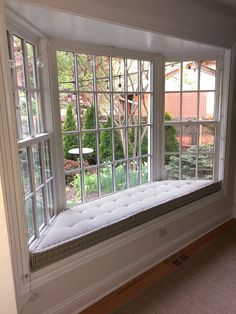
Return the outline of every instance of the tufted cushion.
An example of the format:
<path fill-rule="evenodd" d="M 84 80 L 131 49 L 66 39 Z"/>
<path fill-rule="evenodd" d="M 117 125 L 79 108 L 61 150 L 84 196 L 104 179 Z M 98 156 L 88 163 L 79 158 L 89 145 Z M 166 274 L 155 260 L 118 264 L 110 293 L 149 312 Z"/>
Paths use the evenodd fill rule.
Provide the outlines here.
<path fill-rule="evenodd" d="M 33 244 L 30 248 L 31 260 L 32 269 L 37 268 L 81 250 L 147 221 L 157 217 L 172 210 L 220 189 L 220 183 L 216 182 L 199 180 L 189 181 L 185 180 L 173 181 L 168 180 L 150 183 L 144 185 L 119 192 L 75 207 L 64 211 L 59 214 L 54 221 Z"/>

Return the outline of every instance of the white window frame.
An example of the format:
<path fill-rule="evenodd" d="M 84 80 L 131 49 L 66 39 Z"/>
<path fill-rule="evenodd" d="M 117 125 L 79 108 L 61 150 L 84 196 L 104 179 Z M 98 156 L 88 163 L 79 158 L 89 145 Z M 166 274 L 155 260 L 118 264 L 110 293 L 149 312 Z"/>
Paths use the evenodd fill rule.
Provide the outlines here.
<path fill-rule="evenodd" d="M 215 95 L 215 119 L 212 121 L 210 120 L 205 122 L 207 124 L 213 122 L 216 125 L 215 136 L 214 163 L 213 180 L 224 180 L 224 171 L 225 149 L 225 138 L 227 123 L 227 106 L 223 106 L 223 104 L 226 104 L 225 99 L 221 96 L 226 94 L 223 91 L 223 86 L 224 80 L 221 73 L 224 73 L 224 67 L 230 62 L 230 57 L 226 53 L 222 52 L 218 52 L 214 53 L 210 52 L 202 53 L 193 53 L 189 53 L 182 55 L 171 54 L 167 54 L 164 59 L 164 62 L 175 62 L 194 61 L 198 62 L 210 60 L 216 60 L 217 72 L 216 70 Z M 177 124 L 182 125 L 187 124 L 198 125 L 206 121 L 199 120 L 192 122 L 185 121 L 171 122 L 166 123 L 163 116 L 163 138 L 162 140 L 164 144 L 164 131 L 165 125 L 173 125 Z M 164 162 L 163 163 L 163 168 L 162 177 L 165 178 L 164 169 Z M 164 161 L 165 151 L 163 148 L 163 161 Z M 163 76 L 165 76 L 165 68 L 163 68 Z M 165 93 L 164 88 L 162 93 Z M 196 90 L 199 92 L 199 88 Z M 182 88 L 181 91 L 182 94 Z"/>
<path fill-rule="evenodd" d="M 55 198 L 55 183 L 53 161 L 51 154 L 52 154 L 52 133 L 46 132 L 47 126 L 44 121 L 45 120 L 45 116 L 43 96 L 43 92 L 41 86 L 41 75 L 40 70 L 37 66 L 36 62 L 39 58 L 39 41 L 23 32 L 15 30 L 15 28 L 8 27 L 8 41 L 11 57 L 13 57 L 13 35 L 21 39 L 23 44 L 23 50 L 25 86 L 21 88 L 17 86 L 15 69 L 12 70 L 12 89 L 14 96 L 15 94 L 14 100 L 16 123 L 18 131 L 18 147 L 19 153 L 22 149 L 26 149 L 29 166 L 29 172 L 31 188 L 31 192 L 24 196 L 24 204 L 27 200 L 32 199 L 33 222 L 34 228 L 34 234 L 30 237 L 28 242 L 29 244 L 39 237 L 44 228 L 48 226 L 55 217 L 55 206 L 53 206 L 52 214 L 49 213 L 49 208 L 46 189 L 48 185 L 52 184 L 52 198 Z M 19 120 L 17 107 L 19 106 L 17 94 L 21 90 L 25 91 L 29 102 L 29 128 L 31 135 L 25 138 L 22 138 L 20 127 L 21 122 Z M 30 80 L 28 71 L 26 43 L 32 44 L 34 50 L 35 70 L 36 87 L 34 88 L 30 87 Z M 39 149 L 41 169 L 41 175 L 42 181 L 40 185 L 36 187 L 35 185 L 34 166 L 32 151 L 33 145 L 38 145 Z M 29 96 L 31 92 L 37 93 L 39 114 L 39 122 L 40 128 L 39 133 L 35 133 L 33 119 L 31 97 Z M 36 203 L 36 195 L 40 190 L 43 191 L 44 205 L 44 223 L 39 227 Z M 51 171 L 51 175 L 48 179 L 46 176 L 45 152 L 44 147 L 46 140 L 49 144 Z M 24 191 L 23 186 L 21 191 Z M 12 63 L 13 67 L 14 63 Z"/>
<path fill-rule="evenodd" d="M 196 126 L 197 130 L 197 135 L 196 168 L 196 173 L 193 179 L 197 179 L 198 169 L 199 141 L 199 127 L 201 124 L 208 125 L 215 125 L 215 133 L 214 152 L 212 153 L 214 156 L 213 167 L 213 176 L 212 180 L 219 180 L 223 179 L 222 174 L 220 175 L 219 163 L 220 145 L 220 137 L 222 125 L 226 123 L 223 120 L 221 100 L 222 86 L 222 77 L 223 67 L 224 61 L 222 53 L 218 53 L 214 54 L 210 53 L 204 53 L 206 54 L 201 54 L 201 56 L 193 54 L 186 55 L 183 57 L 170 56 L 165 58 L 165 62 L 175 62 L 181 64 L 180 73 L 180 91 L 164 91 L 164 93 L 180 93 L 180 119 L 176 121 L 163 121 L 163 143 L 165 140 L 165 126 L 171 125 L 180 127 L 180 132 L 179 157 L 179 180 L 182 176 L 181 166 L 182 154 L 182 134 L 181 130 L 184 125 L 192 126 Z M 201 61 L 216 60 L 216 67 L 215 86 L 215 90 L 200 90 L 200 71 L 198 71 L 198 85 L 196 89 L 187 91 L 184 91 L 182 87 L 182 80 L 183 62 L 188 61 L 193 61 L 201 63 Z M 214 119 L 210 120 L 202 120 L 198 119 L 200 102 L 200 96 L 199 96 L 201 92 L 215 92 L 214 103 Z M 192 121 L 193 120 L 186 120 L 182 119 L 182 95 L 187 92 L 193 93 L 191 92 L 197 93 L 197 119 Z M 163 164 L 163 173 L 162 175 L 165 179 L 164 161 Z M 163 162 L 165 157 L 165 151 L 163 148 Z"/>

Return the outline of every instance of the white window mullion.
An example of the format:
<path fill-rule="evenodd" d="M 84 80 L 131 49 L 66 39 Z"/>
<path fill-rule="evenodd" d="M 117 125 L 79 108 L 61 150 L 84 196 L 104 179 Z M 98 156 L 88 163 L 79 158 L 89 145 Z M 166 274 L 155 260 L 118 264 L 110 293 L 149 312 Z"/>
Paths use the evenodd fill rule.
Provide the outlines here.
<path fill-rule="evenodd" d="M 43 170 L 41 171 L 42 177 L 43 193 L 44 205 L 44 216 L 45 224 L 48 225 L 50 217 L 49 219 L 49 217 L 48 202 L 46 190 L 46 175 L 45 171 L 46 167 L 45 162 L 45 154 L 44 141 L 42 141 L 39 146 L 40 152 L 41 169 Z"/>
<path fill-rule="evenodd" d="M 34 223 L 35 237 L 38 238 L 39 236 L 39 226 L 37 209 L 36 202 L 36 190 L 35 181 L 34 168 L 33 155 L 32 151 L 32 147 L 33 146 L 29 147 L 29 163 L 30 167 L 31 185 L 33 194 L 32 199 L 33 211 Z"/>
<path fill-rule="evenodd" d="M 109 76 L 110 94 L 110 114 L 111 128 L 112 146 L 112 180 L 113 192 L 116 192 L 116 179 L 115 181 L 116 176 L 116 172 L 115 155 L 115 140 L 114 119 L 114 102 L 113 85 L 113 81 L 112 77 L 113 69 L 112 62 L 112 58 L 110 55 L 109 60 Z"/>
<path fill-rule="evenodd" d="M 201 63 L 200 61 L 196 62 L 198 61 L 195 62 L 198 64 L 198 75 L 197 98 L 197 121 L 199 121 L 200 101 L 200 83 L 201 75 L 200 77 L 201 69 Z M 198 125 L 196 126 L 197 130 L 197 136 L 196 153 L 196 165 L 195 174 L 195 178 L 198 179 L 198 170 L 199 164 L 198 166 L 199 154 L 199 149 L 200 131 L 200 125 Z"/>
<path fill-rule="evenodd" d="M 76 104 L 78 115 L 77 120 L 79 133 L 79 151 L 82 152 L 82 130 L 80 117 L 81 117 L 80 95 L 79 89 L 78 76 L 78 57 L 77 52 L 74 52 L 74 60 L 75 80 L 75 89 L 77 92 Z M 85 189 L 84 176 L 84 172 L 85 171 L 81 170 L 79 176 L 80 174 L 80 189 L 81 201 L 84 202 L 85 192 L 84 194 Z M 83 167 L 83 155 L 81 154 L 79 155 L 80 165 L 80 169 L 84 168 Z"/>
<path fill-rule="evenodd" d="M 153 109 L 153 155 L 152 162 L 153 166 L 151 168 L 153 169 L 152 174 L 151 181 L 157 181 L 162 179 L 164 170 L 163 164 L 164 156 L 164 144 L 163 146 L 165 136 L 164 129 L 164 70 L 163 72 L 164 66 L 164 62 L 163 58 L 159 57 L 153 64 L 152 68 L 153 74 L 151 77 L 151 79 L 153 75 L 153 82 L 151 82 L 151 87 L 153 84 L 153 105 L 151 106 Z"/>
<path fill-rule="evenodd" d="M 29 119 L 30 131 L 31 136 L 35 136 L 35 133 L 33 119 L 33 114 L 31 97 L 30 82 L 28 64 L 28 57 L 25 40 L 23 40 L 23 49 L 24 63 L 25 69 L 24 67 L 25 73 L 26 92 L 26 97 L 28 102 L 28 106 L 29 116 L 28 114 Z"/>
<path fill-rule="evenodd" d="M 98 197 L 102 196 L 101 195 L 101 185 L 100 168 L 101 170 L 100 163 L 100 155 L 99 140 L 100 134 L 98 131 L 98 125 L 99 127 L 98 118 L 98 113 L 97 94 L 96 73 L 96 58 L 94 54 L 93 55 L 92 65 L 93 73 L 93 90 L 94 100 L 95 118 L 96 137 L 96 159 L 98 167 L 97 170 L 98 191 Z"/>
<path fill-rule="evenodd" d="M 127 69 L 127 60 L 125 57 L 124 62 L 124 91 L 125 95 L 124 96 L 125 114 L 125 134 L 126 152 L 126 157 L 125 155 L 126 160 L 130 159 L 129 158 L 129 144 L 128 139 L 129 141 L 128 132 L 128 97 L 127 92 L 128 94 Z M 130 186 L 130 178 L 129 174 L 130 168 L 130 163 L 129 161 L 126 161 L 126 165 L 127 165 L 126 169 L 126 173 L 127 187 L 128 189 Z"/>

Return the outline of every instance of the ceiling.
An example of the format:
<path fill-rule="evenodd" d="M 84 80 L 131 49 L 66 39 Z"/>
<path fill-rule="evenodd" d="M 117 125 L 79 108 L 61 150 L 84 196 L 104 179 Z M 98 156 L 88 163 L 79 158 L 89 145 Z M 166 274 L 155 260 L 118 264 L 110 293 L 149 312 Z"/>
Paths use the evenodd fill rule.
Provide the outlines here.
<path fill-rule="evenodd" d="M 16 12 L 16 14 L 26 20 L 37 28 L 43 33 L 49 36 L 96 44 L 101 44 L 121 48 L 133 49 L 138 50 L 157 53 L 186 53 L 195 51 L 199 52 L 218 51 L 222 49 L 208 45 L 172 37 L 157 33 L 146 31 L 102 21 L 80 16 L 39 7 L 24 3 L 17 0 L 7 0 L 7 5 L 10 10 Z M 230 2 L 233 0 L 224 0 Z"/>

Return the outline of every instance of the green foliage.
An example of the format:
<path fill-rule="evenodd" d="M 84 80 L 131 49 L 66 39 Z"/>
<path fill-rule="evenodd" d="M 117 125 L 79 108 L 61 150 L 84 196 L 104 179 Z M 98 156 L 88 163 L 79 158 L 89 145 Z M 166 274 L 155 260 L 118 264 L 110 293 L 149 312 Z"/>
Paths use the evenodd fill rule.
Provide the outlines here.
<path fill-rule="evenodd" d="M 94 152 L 86 156 L 86 160 L 90 163 L 88 164 L 96 164 L 96 153 L 95 155 L 96 149 L 96 133 L 94 132 L 85 132 L 83 135 L 82 143 L 83 147 L 91 148 L 95 151 Z M 84 117 L 84 129 L 95 129 L 96 125 L 95 118 L 95 111 L 94 104 L 90 104 L 92 105 L 86 110 Z"/>
<path fill-rule="evenodd" d="M 178 152 L 179 148 L 179 146 L 178 142 L 176 138 L 176 128 L 170 125 L 169 125 L 165 127 L 165 151 L 168 152 Z M 170 121 L 172 120 L 171 115 L 167 112 L 165 112 L 165 117 L 164 115 L 165 121 Z"/>
<path fill-rule="evenodd" d="M 69 150 L 73 148 L 78 147 L 78 140 L 77 135 L 64 135 L 63 140 L 64 159 L 76 159 L 76 156 L 71 155 L 69 152 Z M 76 122 L 73 113 L 73 108 L 72 104 L 69 104 L 66 111 L 66 115 L 63 127 L 63 132 L 70 131 L 76 130 Z"/>
<path fill-rule="evenodd" d="M 213 173 L 213 145 L 208 144 L 204 144 L 199 146 L 199 150 L 200 152 L 198 158 L 198 179 L 212 179 Z M 187 149 L 187 151 L 182 156 L 182 162 L 181 166 L 182 170 L 182 178 L 184 179 L 195 178 L 196 164 L 196 157 L 197 147 L 198 146 L 194 145 Z M 179 157 L 172 154 L 166 162 L 165 168 L 166 176 L 171 179 L 179 179 Z"/>
<path fill-rule="evenodd" d="M 57 60 L 58 80 L 60 89 L 74 89 L 74 80 L 75 82 L 74 73 L 74 54 L 71 52 L 61 51 L 57 51 Z"/>
<path fill-rule="evenodd" d="M 102 133 L 101 131 L 100 142 L 100 157 L 102 162 L 111 161 L 112 161 L 112 136 L 111 131 L 103 131 Z M 114 148 L 115 152 L 116 160 L 123 159 L 124 157 L 123 149 L 121 141 L 120 136 L 117 130 L 114 130 L 114 142 L 115 146 Z M 111 125 L 111 121 L 110 116 L 107 121 L 103 126 L 103 128 L 109 128 Z"/>
<path fill-rule="evenodd" d="M 112 192 L 112 167 L 105 167 L 101 169 L 100 175 L 101 183 L 101 187 L 102 191 L 108 194 Z M 97 174 L 93 173 L 87 172 L 84 177 L 85 191 L 85 195 L 88 196 L 93 193 L 97 193 L 98 189 L 97 178 Z M 124 179 L 125 175 L 124 170 L 125 172 L 125 168 L 122 164 L 116 167 L 115 175 L 115 179 L 117 190 L 121 190 L 126 188 L 126 183 Z M 135 166 L 130 171 L 130 186 L 138 186 L 139 182 L 138 172 Z M 72 184 L 76 190 L 76 194 L 79 200 L 81 196 L 81 188 L 80 175 L 76 175 L 74 180 Z M 145 162 L 142 167 L 142 183 L 148 182 L 148 164 Z"/>

